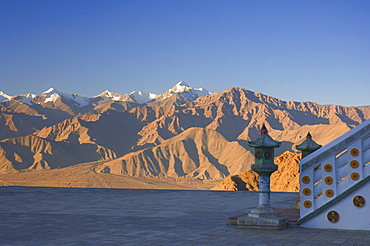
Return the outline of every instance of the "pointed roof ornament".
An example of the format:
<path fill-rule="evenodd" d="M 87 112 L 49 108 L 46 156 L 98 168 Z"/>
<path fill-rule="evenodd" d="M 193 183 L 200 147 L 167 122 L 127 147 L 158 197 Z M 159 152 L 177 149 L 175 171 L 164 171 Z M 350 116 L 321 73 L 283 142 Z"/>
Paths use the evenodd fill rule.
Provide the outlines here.
<path fill-rule="evenodd" d="M 249 141 L 248 144 L 251 147 L 271 147 L 273 148 L 280 147 L 281 143 L 281 142 L 276 141 L 273 139 L 268 135 L 268 131 L 264 123 L 260 131 L 260 136 L 256 139 L 252 141 Z"/>
<path fill-rule="evenodd" d="M 312 140 L 312 136 L 309 131 L 307 135 L 305 141 L 299 145 L 297 145 L 295 146 L 297 150 L 301 150 L 302 152 L 302 156 L 304 157 L 318 149 L 322 147 L 323 146 L 316 143 L 316 142 Z"/>
<path fill-rule="evenodd" d="M 268 131 L 264 123 L 263 123 L 262 127 L 260 131 L 260 135 L 268 135 Z"/>

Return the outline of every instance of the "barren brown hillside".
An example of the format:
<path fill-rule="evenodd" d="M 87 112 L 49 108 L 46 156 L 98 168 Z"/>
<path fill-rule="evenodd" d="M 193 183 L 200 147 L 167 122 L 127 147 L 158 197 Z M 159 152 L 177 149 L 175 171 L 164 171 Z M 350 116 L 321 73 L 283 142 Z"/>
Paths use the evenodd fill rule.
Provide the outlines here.
<path fill-rule="evenodd" d="M 180 178 L 200 180 L 219 180 L 229 175 L 238 173 L 249 168 L 253 156 L 242 146 L 237 141 L 229 142 L 222 135 L 216 131 L 200 128 L 190 128 L 184 132 L 168 140 L 157 146 L 134 152 L 127 154 L 122 157 L 106 162 L 100 167 L 97 170 L 103 173 L 107 173 L 119 175 L 125 175 L 143 177 L 163 177 Z"/>
<path fill-rule="evenodd" d="M 300 154 L 291 152 L 286 152 L 281 155 L 274 158 L 274 163 L 278 165 L 278 171 L 274 172 L 271 176 L 271 183 L 270 185 L 271 191 L 280 192 L 299 192 L 299 168 Z M 224 179 L 224 180 L 212 188 L 212 190 L 227 190 L 231 191 L 242 190 L 258 191 L 258 187 L 259 181 L 258 174 L 249 169 L 249 170 L 236 175 L 233 175 Z"/>

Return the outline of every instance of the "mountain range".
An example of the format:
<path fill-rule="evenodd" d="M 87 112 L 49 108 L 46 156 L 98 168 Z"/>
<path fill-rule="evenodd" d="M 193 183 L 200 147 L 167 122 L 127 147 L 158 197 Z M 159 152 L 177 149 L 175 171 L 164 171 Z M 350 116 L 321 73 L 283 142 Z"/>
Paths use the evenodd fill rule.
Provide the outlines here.
<path fill-rule="evenodd" d="M 122 95 L 106 91 L 92 98 L 60 92 L 52 88 L 38 95 L 28 94 L 9 96 L 0 92 L 0 181 L 5 185 L 29 185 L 87 187 L 113 187 L 126 188 L 136 184 L 136 188 L 210 188 L 225 178 L 248 170 L 253 162 L 253 156 L 246 142 L 257 137 L 263 123 L 268 128 L 270 136 L 283 144 L 276 151 L 276 155 L 280 155 L 286 151 L 295 151 L 293 146 L 302 142 L 309 131 L 317 143 L 324 145 L 370 117 L 370 107 L 346 107 L 338 105 L 322 105 L 312 102 L 285 101 L 257 92 L 233 87 L 220 93 L 211 93 L 205 89 L 192 88 L 184 82 L 180 82 L 162 94 L 145 93 L 138 91 Z"/>

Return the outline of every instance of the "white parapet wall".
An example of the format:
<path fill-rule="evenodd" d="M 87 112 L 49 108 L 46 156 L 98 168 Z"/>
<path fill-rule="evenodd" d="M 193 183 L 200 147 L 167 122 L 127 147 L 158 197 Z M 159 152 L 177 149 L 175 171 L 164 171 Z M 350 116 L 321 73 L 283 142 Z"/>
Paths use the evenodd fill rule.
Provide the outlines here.
<path fill-rule="evenodd" d="M 300 225 L 302 227 L 315 228 L 338 229 L 363 230 L 370 230 L 370 182 L 367 183 L 349 194 L 345 196 L 340 200 L 332 205 L 324 209 L 319 213 L 315 216 Z"/>
<path fill-rule="evenodd" d="M 368 203 L 370 202 L 370 119 L 361 124 L 315 152 L 302 159 L 300 167 L 301 171 L 300 180 L 300 218 L 299 222 L 302 227 L 342 229 L 370 230 L 370 212 Z"/>

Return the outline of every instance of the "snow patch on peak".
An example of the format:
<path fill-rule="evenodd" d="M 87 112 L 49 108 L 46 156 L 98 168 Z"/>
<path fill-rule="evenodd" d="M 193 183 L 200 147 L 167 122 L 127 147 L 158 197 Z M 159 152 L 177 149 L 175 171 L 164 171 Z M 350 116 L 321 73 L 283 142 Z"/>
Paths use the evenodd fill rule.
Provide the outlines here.
<path fill-rule="evenodd" d="M 99 97 L 105 98 L 109 98 L 115 101 L 119 101 L 121 98 L 123 96 L 117 93 L 112 92 L 108 90 L 105 90 L 105 91 L 94 97 L 94 98 Z"/>
<path fill-rule="evenodd" d="M 137 102 L 144 103 L 150 102 L 151 101 L 157 97 L 157 95 L 153 93 L 144 93 L 140 91 L 131 91 L 133 92 L 129 93 L 130 97 Z"/>
<path fill-rule="evenodd" d="M 29 93 L 22 95 L 23 96 L 27 98 L 35 98 L 37 95 Z"/>
<path fill-rule="evenodd" d="M 108 97 L 114 97 L 112 92 L 108 90 L 106 90 L 101 94 L 103 94 Z"/>
<path fill-rule="evenodd" d="M 60 92 L 58 91 L 57 90 L 53 88 L 49 88 L 49 89 L 43 92 L 42 94 L 58 93 Z"/>
<path fill-rule="evenodd" d="M 189 89 L 190 89 L 189 85 L 183 81 L 179 81 L 181 82 L 178 82 L 175 86 L 170 89 L 173 93 L 180 93 L 185 91 Z"/>
<path fill-rule="evenodd" d="M 9 97 L 11 96 L 9 96 L 2 91 L 0 91 L 0 96 Z"/>
<path fill-rule="evenodd" d="M 189 85 L 187 83 L 183 81 L 179 81 L 176 85 L 177 86 L 184 86 L 189 87 Z"/>
<path fill-rule="evenodd" d="M 54 102 L 53 103 L 59 98 L 62 93 L 61 93 L 55 89 L 54 88 L 50 88 L 47 90 L 40 94 L 46 96 L 46 100 L 45 98 L 44 103 L 50 102 Z"/>
<path fill-rule="evenodd" d="M 184 81 L 180 81 L 176 84 L 181 85 L 190 86 Z"/>
<path fill-rule="evenodd" d="M 210 95 L 213 94 L 207 90 L 203 88 L 194 88 L 194 91 L 198 96 L 199 97 Z"/>
<path fill-rule="evenodd" d="M 33 105 L 34 103 L 32 101 L 37 95 L 29 93 L 25 94 L 23 94 L 15 96 L 9 96 L 2 92 L 0 92 L 0 101 L 15 100 L 16 100 L 29 105 Z"/>
<path fill-rule="evenodd" d="M 90 104 L 90 99 L 80 95 L 76 94 L 69 94 L 60 92 L 54 88 L 51 88 L 41 94 L 42 95 L 46 96 L 44 103 L 51 102 L 56 102 L 57 99 L 61 97 L 71 101 L 74 101 L 76 106 L 81 107 L 85 106 Z"/>
<path fill-rule="evenodd" d="M 59 97 L 60 96 L 56 93 L 54 93 L 50 95 L 45 99 L 44 103 L 45 101 L 45 103 L 50 102 L 55 102 Z M 47 93 L 50 94 L 50 93 L 51 92 Z"/>
<path fill-rule="evenodd" d="M 173 87 L 169 90 L 163 94 L 163 99 L 170 97 L 174 94 L 179 93 L 186 97 L 188 99 L 186 100 L 192 101 L 199 97 L 200 97 L 212 94 L 207 90 L 203 88 L 195 88 L 191 87 L 186 83 L 184 81 L 180 81 Z"/>
<path fill-rule="evenodd" d="M 3 101 L 10 100 L 12 97 L 6 94 L 2 91 L 0 91 L 0 101 Z"/>
<path fill-rule="evenodd" d="M 70 99 L 76 102 L 77 102 L 78 105 L 76 106 L 81 107 L 86 106 L 90 104 L 90 99 L 85 97 L 86 96 L 82 96 L 77 94 L 64 94 L 67 95 L 69 98 Z"/>

